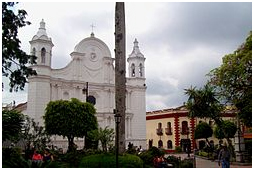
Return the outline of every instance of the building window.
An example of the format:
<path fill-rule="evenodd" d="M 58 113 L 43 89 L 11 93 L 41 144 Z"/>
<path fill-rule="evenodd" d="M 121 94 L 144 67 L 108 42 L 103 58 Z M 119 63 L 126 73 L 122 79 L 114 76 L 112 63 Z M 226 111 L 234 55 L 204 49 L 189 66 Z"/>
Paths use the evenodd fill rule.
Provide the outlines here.
<path fill-rule="evenodd" d="M 162 123 L 158 123 L 158 128 L 156 129 L 157 133 L 157 135 L 161 136 L 162 135 L 163 135 Z"/>
<path fill-rule="evenodd" d="M 168 135 L 172 135 L 171 126 L 171 122 L 167 122 L 167 128 L 165 130 L 167 131 L 165 133 Z"/>
<path fill-rule="evenodd" d="M 162 148 L 163 146 L 163 142 L 164 141 L 160 140 L 158 142 L 158 148 Z"/>
<path fill-rule="evenodd" d="M 43 47 L 41 50 L 41 63 L 45 63 L 46 51 L 45 47 L 44 49 Z"/>
<path fill-rule="evenodd" d="M 172 149 L 172 142 L 173 141 L 169 140 L 167 142 L 167 147 L 168 149 Z"/>
<path fill-rule="evenodd" d="M 183 121 L 182 124 L 182 129 L 181 133 L 184 134 L 188 134 L 189 133 L 188 122 L 187 121 Z"/>
<path fill-rule="evenodd" d="M 132 62 L 131 69 L 131 76 L 134 77 L 135 77 L 135 66 Z"/>
<path fill-rule="evenodd" d="M 143 75 L 143 71 L 142 67 L 143 67 L 141 63 L 140 62 L 139 69 L 139 77 L 142 77 Z"/>

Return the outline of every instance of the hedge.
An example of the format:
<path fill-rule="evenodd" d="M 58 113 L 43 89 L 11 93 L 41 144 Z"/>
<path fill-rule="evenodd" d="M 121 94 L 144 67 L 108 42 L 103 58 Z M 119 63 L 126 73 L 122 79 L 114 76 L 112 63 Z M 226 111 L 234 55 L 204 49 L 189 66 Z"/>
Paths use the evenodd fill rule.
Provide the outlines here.
<path fill-rule="evenodd" d="M 98 155 L 93 155 L 87 156 L 82 158 L 79 167 L 82 168 L 115 168 L 116 166 L 116 156 L 113 154 L 96 154 Z M 122 168 L 142 168 L 143 166 L 143 161 L 137 156 L 135 155 L 125 154 L 119 156 L 119 167 Z"/>

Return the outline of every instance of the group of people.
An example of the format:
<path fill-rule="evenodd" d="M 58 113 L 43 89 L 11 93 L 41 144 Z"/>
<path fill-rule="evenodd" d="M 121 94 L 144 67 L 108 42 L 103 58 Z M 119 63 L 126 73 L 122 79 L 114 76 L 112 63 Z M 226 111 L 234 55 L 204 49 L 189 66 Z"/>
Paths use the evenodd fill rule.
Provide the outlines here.
<path fill-rule="evenodd" d="M 43 155 L 39 153 L 38 152 L 35 148 L 32 158 L 32 161 L 36 163 L 43 162 L 53 161 L 54 160 L 53 156 L 50 152 L 49 149 L 46 148 Z"/>
<path fill-rule="evenodd" d="M 155 168 L 166 168 L 167 167 L 167 163 L 164 157 L 163 158 L 163 154 L 162 156 L 158 157 L 160 156 L 156 156 L 153 160 L 153 163 Z"/>

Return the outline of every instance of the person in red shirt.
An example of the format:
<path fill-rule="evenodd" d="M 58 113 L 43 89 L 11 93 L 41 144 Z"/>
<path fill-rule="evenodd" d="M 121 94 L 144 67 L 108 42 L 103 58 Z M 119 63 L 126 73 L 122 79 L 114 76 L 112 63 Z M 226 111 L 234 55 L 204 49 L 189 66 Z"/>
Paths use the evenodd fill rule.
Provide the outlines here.
<path fill-rule="evenodd" d="M 38 153 L 36 149 L 35 148 L 34 153 L 32 157 L 32 161 L 37 163 L 42 161 L 43 159 L 42 155 Z"/>

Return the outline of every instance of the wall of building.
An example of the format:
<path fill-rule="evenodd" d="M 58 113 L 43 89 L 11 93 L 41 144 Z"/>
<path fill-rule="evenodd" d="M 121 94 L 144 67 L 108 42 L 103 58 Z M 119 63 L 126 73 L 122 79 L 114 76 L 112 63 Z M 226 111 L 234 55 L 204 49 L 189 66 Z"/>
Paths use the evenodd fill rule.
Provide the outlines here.
<path fill-rule="evenodd" d="M 149 140 L 153 140 L 153 146 L 159 147 L 159 143 L 158 145 L 159 140 L 161 140 L 163 144 L 162 148 L 166 149 L 169 152 L 173 152 L 177 146 L 182 146 L 182 149 L 184 149 L 183 145 L 184 145 L 181 141 L 183 142 L 189 139 L 191 143 L 191 151 L 195 148 L 199 148 L 199 141 L 204 140 L 204 139 L 195 140 L 194 138 L 194 134 L 196 125 L 202 121 L 204 122 L 204 121 L 211 124 L 214 129 L 214 122 L 209 119 L 205 119 L 193 118 L 192 119 L 188 118 L 188 112 L 185 108 L 181 107 L 178 108 L 161 110 L 151 112 L 147 112 L 146 117 L 146 126 L 147 146 L 149 146 Z M 235 114 L 231 111 L 223 114 L 223 120 L 228 120 L 235 121 Z M 182 133 L 182 128 L 183 130 L 182 124 L 185 120 L 188 124 L 188 128 L 187 133 Z M 167 135 L 166 133 L 167 123 L 170 122 L 171 124 L 171 129 L 172 135 Z M 218 144 L 219 140 L 213 136 L 207 139 L 210 141 L 213 140 L 214 144 Z M 157 134 L 158 125 L 160 122 L 162 126 L 162 134 Z M 168 140 L 172 140 L 172 147 L 168 148 L 167 144 Z M 234 141 L 232 138 L 232 142 L 234 145 Z"/>

